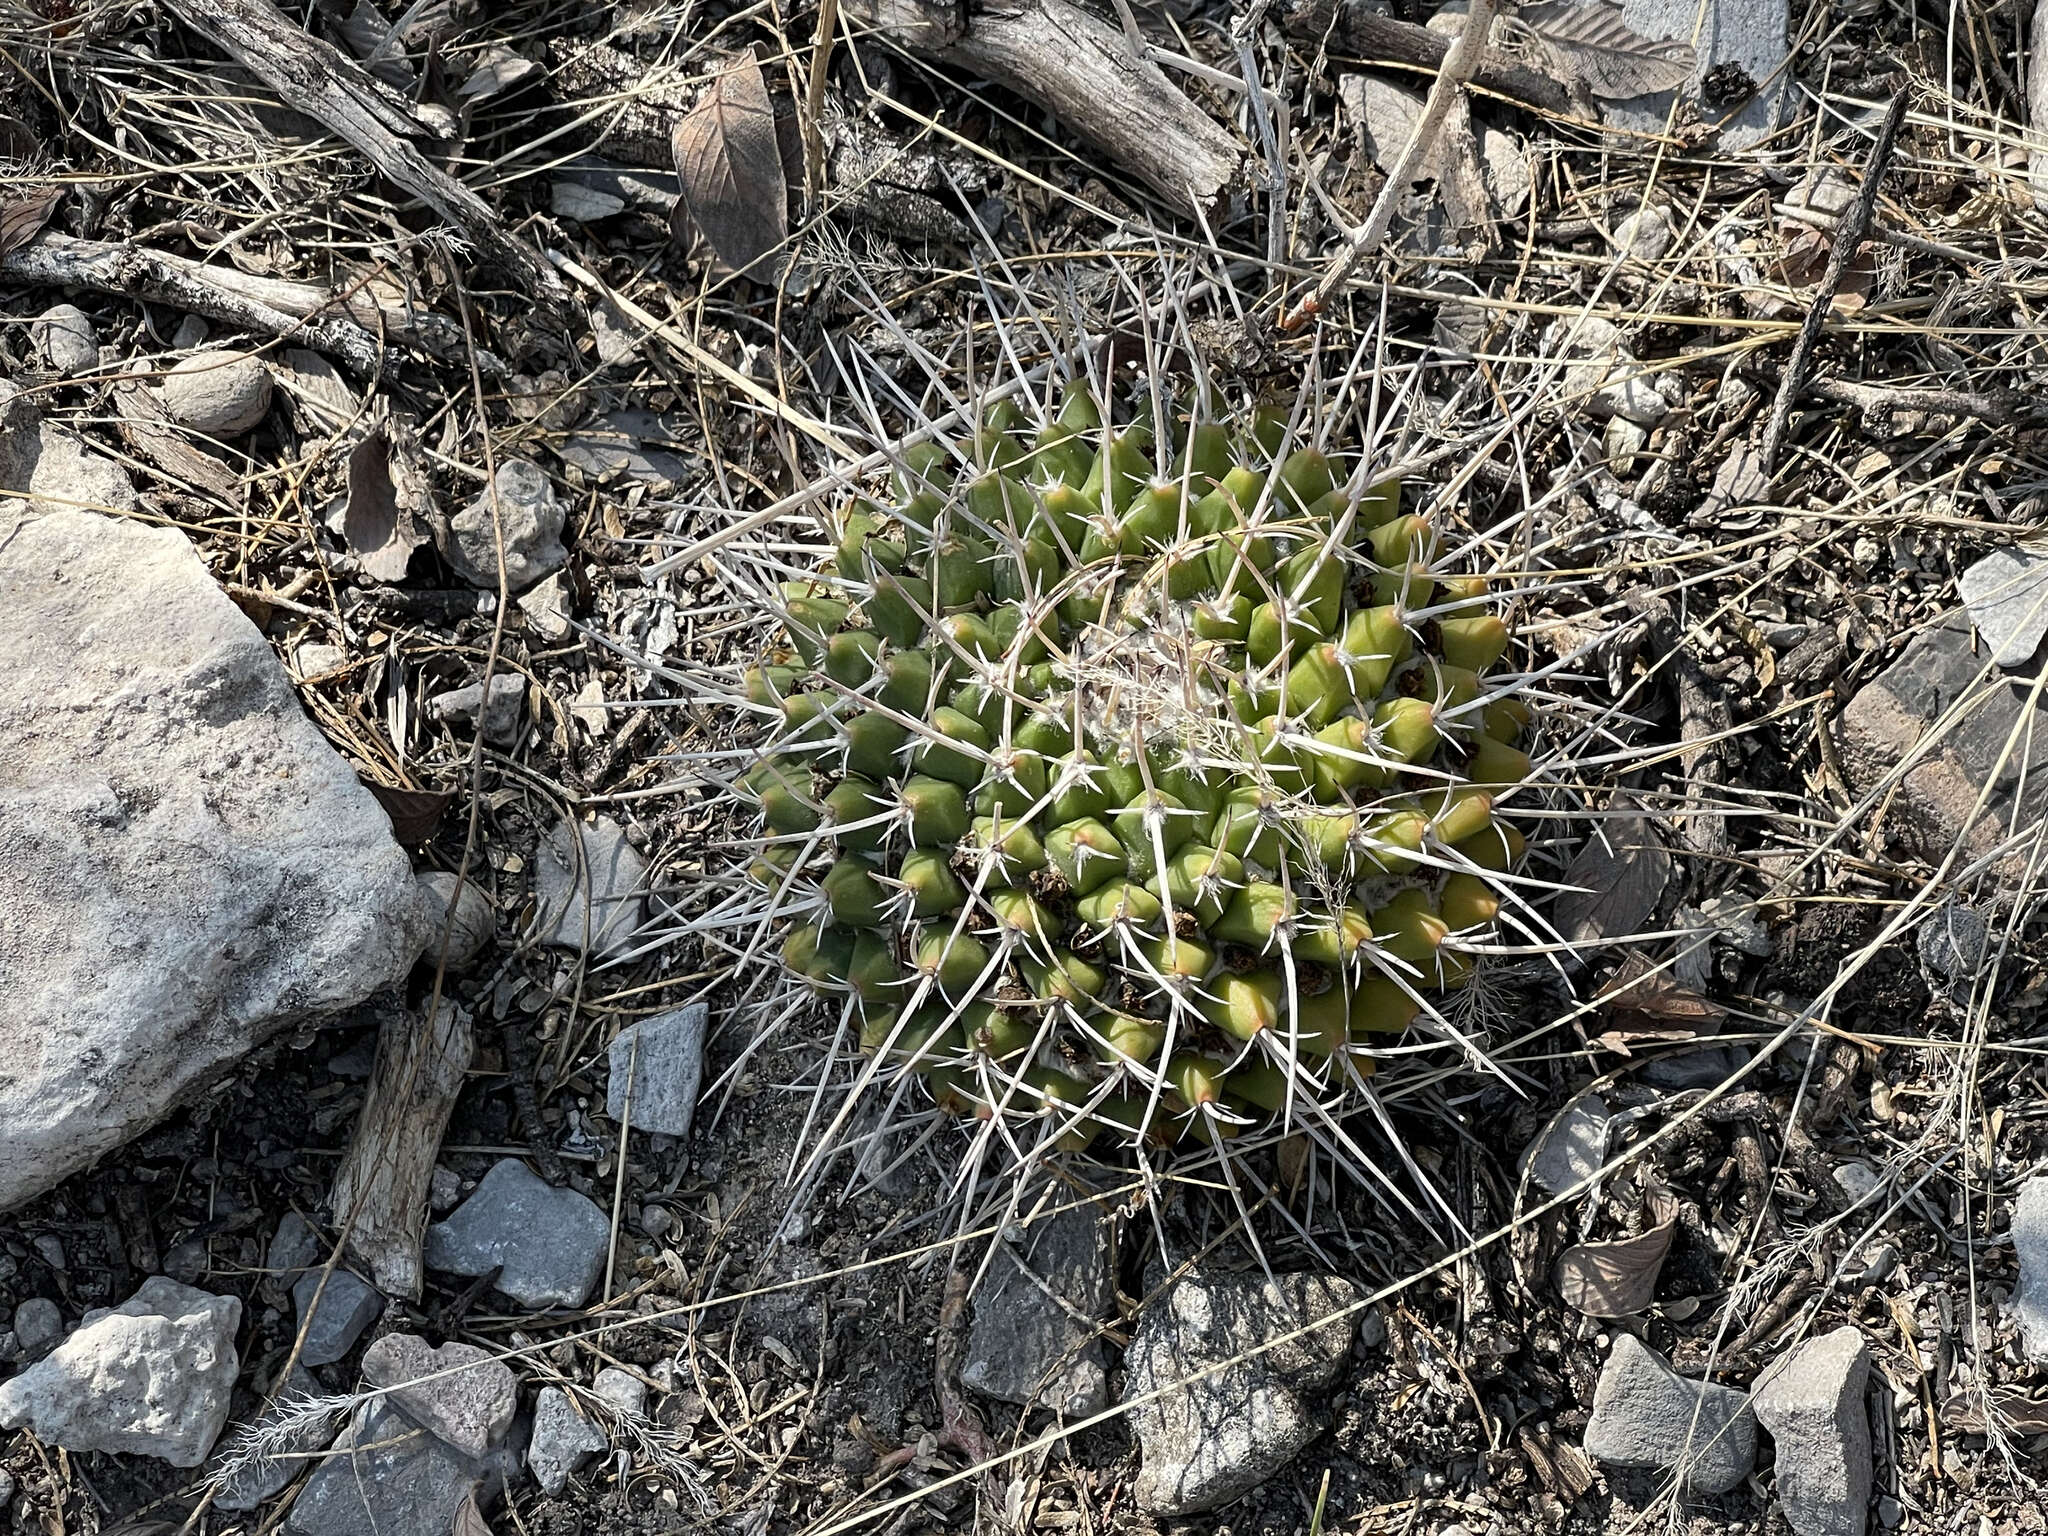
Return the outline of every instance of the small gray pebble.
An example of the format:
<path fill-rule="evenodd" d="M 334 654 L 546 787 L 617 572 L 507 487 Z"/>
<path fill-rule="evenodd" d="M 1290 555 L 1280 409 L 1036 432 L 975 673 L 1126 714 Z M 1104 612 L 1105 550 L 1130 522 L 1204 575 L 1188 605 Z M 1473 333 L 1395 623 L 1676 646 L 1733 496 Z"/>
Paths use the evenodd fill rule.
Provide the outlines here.
<path fill-rule="evenodd" d="M 99 338 L 91 320 L 73 304 L 59 304 L 48 309 L 32 323 L 31 334 L 36 346 L 59 373 L 70 377 L 97 369 L 99 359 Z"/>
<path fill-rule="evenodd" d="M 162 402 L 174 420 L 200 434 L 222 438 L 236 437 L 253 429 L 268 414 L 273 392 L 272 376 L 261 359 L 236 351 L 223 349 L 198 353 L 179 362 L 168 373 L 160 386 Z"/>
<path fill-rule="evenodd" d="M 64 1248 L 60 1240 L 54 1235 L 46 1233 L 35 1237 L 32 1241 L 34 1249 L 52 1269 L 61 1272 L 66 1270 L 66 1257 Z"/>
<path fill-rule="evenodd" d="M 31 1297 L 21 1303 L 14 1313 L 13 1330 L 18 1350 L 23 1358 L 32 1361 L 41 1359 L 57 1346 L 65 1334 L 61 1311 L 55 1302 L 43 1297 Z"/>
<path fill-rule="evenodd" d="M 674 1223 L 672 1215 L 666 1208 L 651 1204 L 644 1207 L 640 1215 L 640 1228 L 651 1237 L 659 1238 L 672 1229 Z"/>

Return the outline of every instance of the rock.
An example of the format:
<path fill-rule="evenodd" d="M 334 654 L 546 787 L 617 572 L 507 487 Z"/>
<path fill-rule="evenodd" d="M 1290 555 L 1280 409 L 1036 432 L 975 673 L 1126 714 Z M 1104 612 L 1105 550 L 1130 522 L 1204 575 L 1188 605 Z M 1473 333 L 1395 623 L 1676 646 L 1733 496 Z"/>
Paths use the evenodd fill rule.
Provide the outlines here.
<path fill-rule="evenodd" d="M 1951 896 L 1929 914 L 1916 931 L 1916 948 L 1922 974 L 1932 992 L 1959 1007 L 1966 1006 L 1985 970 L 1985 959 L 1990 943 L 1989 924 L 1979 912 Z"/>
<path fill-rule="evenodd" d="M 388 1334 L 372 1343 L 361 1360 L 364 1378 L 374 1386 L 390 1389 L 389 1399 L 409 1418 L 467 1456 L 477 1460 L 502 1441 L 517 1411 L 517 1381 L 508 1367 L 481 1348 L 453 1341 L 436 1349 L 416 1334 Z"/>
<path fill-rule="evenodd" d="M 518 738 L 525 701 L 525 681 L 517 674 L 497 674 L 489 680 L 488 703 L 484 684 L 477 683 L 436 694 L 427 700 L 427 713 L 433 720 L 475 723 L 481 714 L 484 738 L 494 746 L 510 746 Z"/>
<path fill-rule="evenodd" d="M 1305 1274 L 1278 1277 L 1208 1276 L 1197 1270 L 1175 1284 L 1141 1317 L 1127 1351 L 1125 1396 L 1143 1460 L 1134 1491 L 1138 1506 L 1156 1515 L 1183 1515 L 1221 1507 L 1270 1478 L 1323 1430 L 1315 1400 L 1334 1379 L 1349 1353 L 1357 1319 L 1348 1316 L 1149 1401 L 1137 1401 L 1356 1302 L 1361 1292 L 1343 1279 Z"/>
<path fill-rule="evenodd" d="M 2011 669 L 2027 664 L 2048 634 L 2048 556 L 2021 549 L 1998 550 L 1971 565 L 1960 577 L 1959 590 L 1970 617 L 1997 665 Z"/>
<path fill-rule="evenodd" d="M 79 512 L 50 512 L 16 524 L 0 503 L 0 657 L 9 680 L 0 709 L 0 969 L 11 995 L 0 1029 L 0 1212 L 44 1190 L 148 1127 L 281 1028 L 343 1009 L 406 977 L 429 932 L 417 885 L 386 814 L 306 715 L 266 639 L 218 587 L 182 533 Z"/>
<path fill-rule="evenodd" d="M 174 421 L 203 436 L 224 439 L 240 436 L 257 426 L 269 412 L 274 382 L 262 359 L 230 348 L 197 353 L 174 364 L 160 385 L 160 400 Z"/>
<path fill-rule="evenodd" d="M 1963 715 L 1904 774 L 1887 812 L 1887 823 L 1915 855 L 1938 864 L 1961 842 L 1966 860 L 1987 856 L 2005 840 L 2009 826 L 2027 826 L 2048 815 L 2048 702 L 2030 704 L 2028 683 L 1987 669 L 1987 660 L 1975 653 L 1968 621 L 1955 616 L 1918 636 L 1891 667 L 1857 691 L 1838 719 L 1843 764 L 1858 794 L 1877 791 L 1961 699 L 1971 701 Z M 2003 875 L 2025 876 L 2024 856 L 2007 855 L 1997 867 Z M 1976 810 L 1979 789 L 1990 783 L 1983 811 Z M 1999 766 L 2009 740 L 2014 744 L 2009 758 Z"/>
<path fill-rule="evenodd" d="M 535 852 L 535 878 L 538 898 L 534 932 L 541 942 L 578 950 L 587 947 L 593 956 L 609 959 L 631 950 L 645 917 L 646 864 L 615 822 L 600 816 L 587 823 L 557 822 L 545 833 Z"/>
<path fill-rule="evenodd" d="M 1794 1347 L 1760 1376 L 1753 1393 L 1755 1415 L 1775 1439 L 1777 1495 L 1784 1515 L 1797 1536 L 1863 1536 L 1873 1482 L 1871 1437 L 1864 1395 L 1870 1364 L 1869 1351 L 1858 1328 L 1847 1325 Z"/>
<path fill-rule="evenodd" d="M 159 1457 L 182 1469 L 201 1465 L 225 1422 L 240 1362 L 234 1342 L 242 1307 L 235 1297 L 208 1294 L 154 1275 L 121 1307 L 88 1311 L 82 1325 L 43 1360 L 0 1386 L 0 1429 L 30 1428 L 43 1443 L 73 1451 L 99 1451 Z"/>
<path fill-rule="evenodd" d="M 690 428 L 679 419 L 641 410 L 622 410 L 595 418 L 561 442 L 557 451 L 563 462 L 577 470 L 589 484 L 606 484 L 616 480 L 641 482 L 657 488 L 677 485 L 688 477 L 691 468 L 683 458 L 657 445 L 689 440 Z"/>
<path fill-rule="evenodd" d="M 1680 1377 L 1661 1357 L 1631 1334 L 1618 1334 L 1596 1384 L 1592 1411 L 1582 1443 L 1586 1454 L 1610 1465 L 1628 1468 L 1682 1471 L 1688 1489 L 1717 1495 L 1739 1486 L 1754 1466 L 1757 1424 L 1741 1391 Z"/>
<path fill-rule="evenodd" d="M 2009 1228 L 2017 1259 L 2019 1279 L 2014 1298 L 2023 1349 L 2030 1365 L 2048 1365 L 2048 1173 L 2030 1177 L 2020 1189 Z"/>
<path fill-rule="evenodd" d="M 31 337 L 36 348 L 61 375 L 74 376 L 94 371 L 99 365 L 99 337 L 92 321 L 76 305 L 58 304 L 44 311 L 31 325 Z"/>
<path fill-rule="evenodd" d="M 496 909 L 472 876 L 462 882 L 458 892 L 455 872 L 427 871 L 420 874 L 418 879 L 436 922 L 436 937 L 430 940 L 423 958 L 433 964 L 439 953 L 441 927 L 447 926 L 447 965 L 458 972 L 471 964 L 494 939 L 496 931 Z"/>
<path fill-rule="evenodd" d="M 1584 400 L 1594 416 L 1620 415 L 1643 426 L 1655 426 L 1671 409 L 1657 389 L 1653 377 L 1630 353 L 1618 328 L 1600 316 L 1583 315 L 1558 324 L 1552 331 L 1553 350 L 1569 360 L 1562 376 L 1566 394 Z"/>
<path fill-rule="evenodd" d="M 653 1203 L 642 1208 L 638 1219 L 641 1230 L 649 1236 L 658 1239 L 666 1234 L 673 1228 L 674 1218 L 665 1207 Z"/>
<path fill-rule="evenodd" d="M 594 1381 L 593 1392 L 624 1415 L 638 1416 L 644 1413 L 647 1390 L 646 1384 L 637 1376 L 620 1368 L 607 1366 L 599 1370 Z"/>
<path fill-rule="evenodd" d="M 479 1276 L 502 1264 L 496 1288 L 527 1307 L 581 1307 L 602 1274 L 610 1237 L 608 1220 L 593 1202 L 573 1190 L 551 1188 L 513 1157 L 495 1163 L 472 1195 L 446 1220 L 427 1229 L 424 1255 L 428 1266 L 457 1275 Z"/>
<path fill-rule="evenodd" d="M 572 631 L 573 602 L 564 576 L 559 573 L 549 576 L 517 597 L 517 604 L 527 623 L 545 642 L 554 643 L 565 640 Z"/>
<path fill-rule="evenodd" d="M 496 497 L 488 490 L 450 520 L 441 552 L 458 575 L 473 586 L 494 592 L 499 584 L 498 536 L 493 527 L 494 498 L 502 531 L 505 583 L 512 593 L 522 592 L 565 564 L 568 556 L 560 540 L 566 516 L 547 477 L 537 466 L 524 460 L 508 459 L 499 464 L 494 481 Z"/>
<path fill-rule="evenodd" d="M 380 1400 L 364 1405 L 335 1444 L 335 1452 L 319 1462 L 292 1505 L 285 1528 L 293 1536 L 392 1536 L 396 1533 L 444 1533 L 455 1529 L 456 1512 L 473 1494 L 483 1506 L 497 1499 L 516 1464 L 501 1451 L 482 1461 L 473 1460 L 409 1420 L 398 1409 Z"/>
<path fill-rule="evenodd" d="M 16 1483 L 12 1474 L 0 1469 L 0 1519 L 5 1517 L 16 1490 Z"/>
<path fill-rule="evenodd" d="M 1669 252 L 1675 236 L 1669 213 L 1659 204 L 1646 204 L 1638 207 L 1625 216 L 1613 229 L 1613 245 L 1618 252 L 1632 259 L 1653 264 Z"/>
<path fill-rule="evenodd" d="M 1719 127 L 1718 149 L 1726 153 L 1746 150 L 1778 129 L 1790 84 L 1788 0 L 1708 0 L 1703 17 L 1697 0 L 1622 0 L 1621 20 L 1647 39 L 1691 41 L 1698 26 L 1697 64 L 1692 79 L 1677 92 L 1663 91 L 1599 103 L 1603 120 L 1614 126 L 1651 133 L 1664 133 L 1675 94 L 1696 105 L 1700 121 Z"/>
<path fill-rule="evenodd" d="M 317 642 L 307 642 L 296 645 L 291 654 L 292 669 L 300 681 L 316 678 L 345 666 L 348 660 L 347 652 L 339 646 Z"/>
<path fill-rule="evenodd" d="M 64 1333 L 62 1314 L 56 1302 L 44 1297 L 30 1297 L 15 1309 L 12 1328 L 19 1357 L 30 1362 L 40 1360 L 56 1347 Z"/>
<path fill-rule="evenodd" d="M 187 313 L 179 321 L 172 335 L 172 348 L 179 351 L 190 351 L 203 345 L 210 334 L 210 328 L 205 318 L 197 314 Z"/>
<path fill-rule="evenodd" d="M 307 1222 L 295 1211 L 288 1211 L 280 1220 L 266 1251 L 265 1268 L 271 1276 L 294 1282 L 304 1270 L 321 1262 L 323 1247 L 318 1236 Z"/>
<path fill-rule="evenodd" d="M 1589 1094 L 1575 1103 L 1539 1135 L 1524 1153 L 1522 1161 L 1532 1182 L 1553 1195 L 1565 1192 L 1592 1176 L 1606 1160 L 1606 1135 L 1611 1116 L 1605 1101 L 1596 1094 Z"/>
<path fill-rule="evenodd" d="M 108 457 L 88 449 L 82 441 L 62 427 L 43 420 L 32 396 L 15 384 L 0 379 L 0 535 L 29 509 L 27 502 L 11 499 L 25 497 L 42 512 L 58 509 L 131 510 L 135 505 L 135 492 L 125 470 Z"/>
<path fill-rule="evenodd" d="M 587 1463 L 592 1457 L 610 1448 L 606 1435 L 578 1413 L 567 1391 L 551 1386 L 541 1390 L 535 1406 L 532 1432 L 526 1462 L 545 1493 L 551 1496 L 560 1495 L 570 1475 Z"/>
<path fill-rule="evenodd" d="M 681 1137 L 689 1134 L 700 1082 L 709 1004 L 698 1002 L 627 1027 L 615 1039 L 609 1049 L 610 1072 L 605 1111 L 615 1121 L 626 1123 L 629 1110 L 631 1129 Z"/>
<path fill-rule="evenodd" d="M 1849 1160 L 1837 1165 L 1832 1171 L 1833 1180 L 1846 1198 L 1853 1204 L 1859 1204 L 1876 1193 L 1884 1183 L 1882 1175 L 1870 1163 L 1860 1160 Z"/>
<path fill-rule="evenodd" d="M 441 1214 L 453 1208 L 461 1198 L 461 1178 L 447 1167 L 437 1165 L 430 1176 L 430 1189 L 429 1198 L 430 1208 L 437 1214 Z"/>
<path fill-rule="evenodd" d="M 252 1432 L 267 1439 L 277 1437 L 268 1454 L 250 1461 L 231 1460 L 238 1446 L 233 1436 L 208 1467 L 209 1478 L 217 1478 L 233 1464 L 237 1469 L 220 1484 L 214 1500 L 215 1507 L 232 1512 L 248 1512 L 279 1492 L 311 1464 L 303 1457 L 324 1447 L 331 1431 L 331 1416 L 315 1415 L 301 1419 L 295 1428 L 280 1433 L 277 1427 L 306 1403 L 323 1395 L 319 1382 L 301 1365 L 296 1365 L 285 1388 L 255 1422 Z"/>
<path fill-rule="evenodd" d="M 1107 1387 L 1102 1345 L 1092 1321 L 1108 1316 L 1115 1301 L 1101 1210 L 1087 1203 L 999 1237 L 989 1270 L 977 1294 L 961 1380 L 982 1395 L 1021 1406 L 1036 1403 L 1070 1419 L 1096 1414 L 1107 1406 Z"/>
<path fill-rule="evenodd" d="M 380 1292 L 348 1270 L 337 1266 L 328 1276 L 323 1290 L 318 1269 L 303 1274 L 292 1288 L 299 1329 L 306 1335 L 300 1358 L 306 1366 L 321 1366 L 341 1360 L 382 1314 L 386 1303 Z"/>

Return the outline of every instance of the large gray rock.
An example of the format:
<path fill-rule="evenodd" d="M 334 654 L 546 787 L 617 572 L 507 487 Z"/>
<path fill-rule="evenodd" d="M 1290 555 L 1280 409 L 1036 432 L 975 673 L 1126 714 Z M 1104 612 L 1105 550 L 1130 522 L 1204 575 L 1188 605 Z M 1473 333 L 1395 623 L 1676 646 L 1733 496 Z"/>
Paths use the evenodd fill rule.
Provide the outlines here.
<path fill-rule="evenodd" d="M 285 1527 L 293 1536 L 394 1536 L 398 1533 L 445 1533 L 453 1530 L 456 1513 L 472 1493 L 485 1508 L 497 1499 L 517 1461 L 503 1449 L 482 1460 L 472 1459 L 411 1421 L 399 1409 L 380 1399 L 363 1406 L 294 1499 Z"/>
<path fill-rule="evenodd" d="M 1690 81 L 1677 92 L 1665 91 L 1599 103 L 1603 120 L 1618 127 L 1659 134 L 1665 131 L 1673 96 L 1681 96 L 1696 109 L 1701 121 L 1719 127 L 1719 148 L 1728 152 L 1745 150 L 1777 130 L 1791 82 L 1788 0 L 1706 0 L 1703 18 L 1697 0 L 1622 0 L 1621 17 L 1630 28 L 1652 40 L 1693 41 L 1697 24 L 1697 65 Z M 1716 83 L 1739 75 L 1760 88 L 1732 99 L 1717 98 L 1706 88 L 1711 76 Z"/>
<path fill-rule="evenodd" d="M 620 1032 L 609 1049 L 610 1074 L 607 1087 L 607 1114 L 616 1121 L 627 1121 L 632 1129 L 681 1137 L 690 1133 L 701 1076 L 709 1004 L 700 1002 L 641 1021 Z"/>
<path fill-rule="evenodd" d="M 1754 1465 L 1757 1425 L 1743 1392 L 1678 1376 L 1662 1358 L 1633 1335 L 1618 1335 L 1596 1384 L 1593 1406 L 1582 1444 L 1587 1454 L 1609 1465 L 1626 1468 L 1679 1471 L 1688 1488 L 1712 1495 L 1739 1487 Z"/>
<path fill-rule="evenodd" d="M 1864 1396 L 1871 1358 L 1861 1332 L 1852 1323 L 1796 1346 L 1760 1376 L 1753 1395 L 1756 1415 L 1775 1441 L 1777 1494 L 1783 1513 L 1797 1536 L 1863 1536 L 1873 1481 L 1872 1443 Z"/>
<path fill-rule="evenodd" d="M 2020 1326 L 2022 1348 L 2031 1365 L 2048 1365 L 2048 1174 L 2032 1176 L 2022 1187 L 2015 1205 L 2010 1229 L 2018 1266 L 2018 1285 L 2013 1299 Z M 20 1334 L 19 1317 L 15 1329 Z"/>
<path fill-rule="evenodd" d="M 0 1013 L 0 1211 L 42 1191 L 139 1133 L 282 1027 L 347 1007 L 404 978 L 430 931 L 423 899 L 385 813 L 309 721 L 262 634 L 218 588 L 182 533 L 78 512 L 40 512 L 19 501 L 0 503 L 0 742 L 0 970 L 9 1003 Z"/>
<path fill-rule="evenodd" d="M 372 1385 L 390 1390 L 391 1400 L 410 1418 L 471 1458 L 480 1458 L 501 1442 L 517 1411 L 517 1381 L 508 1367 L 481 1348 L 454 1341 L 435 1348 L 415 1334 L 390 1334 L 379 1339 L 363 1354 L 363 1375 Z"/>
<path fill-rule="evenodd" d="M 159 1457 L 182 1469 L 200 1466 L 225 1423 L 240 1362 L 234 1341 L 242 1306 L 236 1297 L 214 1295 L 153 1275 L 119 1308 L 88 1311 L 82 1325 L 46 1358 L 0 1386 L 0 1431 L 28 1427 L 45 1443 L 73 1451 L 102 1451 Z"/>
<path fill-rule="evenodd" d="M 423 1252 L 428 1266 L 457 1275 L 480 1276 L 501 1265 L 497 1289 L 528 1307 L 582 1306 L 601 1275 L 610 1241 L 610 1225 L 603 1211 L 577 1191 L 550 1187 L 516 1158 L 505 1158 L 491 1168 L 472 1195 L 444 1221 L 428 1228 Z"/>
<path fill-rule="evenodd" d="M 567 563 L 567 553 L 560 540 L 566 517 L 547 475 L 531 462 L 511 458 L 499 463 L 493 483 L 495 496 L 490 488 L 450 520 L 442 553 L 456 573 L 473 586 L 495 591 L 499 584 L 501 539 L 505 582 L 509 592 L 520 593 Z"/>
<path fill-rule="evenodd" d="M 961 1381 L 984 1396 L 1021 1405 L 1036 1403 L 1071 1419 L 1102 1412 L 1107 1403 L 1105 1364 L 1096 1322 L 1110 1314 L 1114 1296 L 1102 1210 L 1085 1203 L 997 1239 L 987 1275 L 976 1297 Z"/>
<path fill-rule="evenodd" d="M 1894 664 L 1855 694 L 1838 720 L 1844 766 L 1859 794 L 1884 789 L 1888 775 L 1911 759 L 1890 802 L 1885 822 L 1918 857 L 1937 863 L 1961 842 L 1968 860 L 1988 855 L 2012 834 L 2048 816 L 2048 702 L 2033 704 L 2025 677 L 2009 678 L 1976 650 L 1967 619 L 1954 617 L 1918 636 Z M 1982 812 L 1976 809 L 1980 787 L 1991 787 Z M 2023 858 L 2007 856 L 2004 867 L 2022 866 Z"/>
<path fill-rule="evenodd" d="M 1143 1462 L 1134 1490 L 1139 1507 L 1159 1515 L 1179 1515 L 1220 1508 L 1271 1477 L 1321 1433 L 1324 1425 L 1315 1400 L 1337 1375 L 1351 1347 L 1358 1317 L 1353 1313 L 1235 1364 L 1222 1363 L 1337 1312 L 1361 1298 L 1356 1286 L 1338 1278 L 1296 1273 L 1270 1280 L 1260 1276 L 1205 1276 L 1197 1272 L 1176 1283 L 1142 1316 L 1127 1352 L 1125 1398 Z M 1196 1373 L 1220 1366 L 1214 1373 L 1189 1382 Z"/>

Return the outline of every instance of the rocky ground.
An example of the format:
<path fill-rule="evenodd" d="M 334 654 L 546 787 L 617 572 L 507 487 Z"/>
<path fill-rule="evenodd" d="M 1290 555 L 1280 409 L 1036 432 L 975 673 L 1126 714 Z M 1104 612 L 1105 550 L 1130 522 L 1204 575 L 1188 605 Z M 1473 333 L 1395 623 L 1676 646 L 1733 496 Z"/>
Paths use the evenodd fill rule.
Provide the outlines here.
<path fill-rule="evenodd" d="M 1461 18 L 1369 4 L 1049 11 L 1072 38 L 1150 38 L 1178 82 L 1130 87 L 1151 139 L 1087 115 L 1084 55 L 943 47 L 863 8 L 828 60 L 815 7 L 317 9 L 180 1 L 0 8 L 23 39 L 0 95 L 0 1198 L 0 1532 L 249 1532 L 1120 1532 L 2040 1531 L 2048 1422 L 2048 1128 L 2042 1074 L 2040 683 L 2048 625 L 2038 275 L 2048 229 L 2028 180 L 2020 11 L 1708 0 L 1693 49 L 1694 6 L 1524 7 L 1464 101 L 1431 127 L 1422 95 Z M 1386 1118 L 1355 1133 L 1428 1224 L 1305 1135 L 1252 1138 L 1236 1156 L 1076 1157 L 1018 1180 L 965 1162 L 973 1128 L 868 1096 L 837 1122 L 859 1062 L 729 921 L 749 826 L 724 791 L 751 740 L 729 673 L 773 643 L 773 620 L 700 539 L 839 470 L 924 387 L 986 369 L 993 313 L 1074 319 L 1113 349 L 1166 282 L 1202 289 L 1205 354 L 1246 385 L 1318 377 L 1357 345 L 1475 530 L 1550 574 L 1522 627 L 1558 720 L 1601 724 L 1559 769 L 1537 853 L 1572 964 L 1497 967 L 1477 1017 L 1494 1071 L 1428 1051 L 1382 1064 Z M 1337 266 L 1421 120 L 1427 153 L 1390 197 L 1393 238 L 1305 332 L 1277 336 L 1270 317 Z"/>

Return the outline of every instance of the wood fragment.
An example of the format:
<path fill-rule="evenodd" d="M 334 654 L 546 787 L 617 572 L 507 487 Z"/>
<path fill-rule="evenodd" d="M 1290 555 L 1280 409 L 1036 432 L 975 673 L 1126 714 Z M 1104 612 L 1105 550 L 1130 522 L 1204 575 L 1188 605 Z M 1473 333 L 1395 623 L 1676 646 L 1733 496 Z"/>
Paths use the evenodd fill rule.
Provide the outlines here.
<path fill-rule="evenodd" d="M 1328 42 L 1367 65 L 1392 64 L 1420 73 L 1438 73 L 1452 43 L 1427 27 L 1399 20 L 1371 8 L 1371 0 L 1294 0 L 1280 11 L 1281 29 L 1300 43 Z M 1471 83 L 1474 87 L 1549 113 L 1571 115 L 1570 95 L 1559 82 L 1511 63 L 1497 50 L 1489 49 L 1479 63 Z"/>
<path fill-rule="evenodd" d="M 423 1278 L 422 1246 L 432 1171 L 449 1117 L 473 1055 L 473 1031 L 468 1014 L 452 1003 L 438 998 L 430 1020 L 408 1011 L 389 1020 L 380 1032 L 376 1061 L 351 1143 L 335 1178 L 329 1205 L 345 1228 L 347 1248 L 369 1266 L 378 1289 L 391 1296 L 419 1299 Z"/>
<path fill-rule="evenodd" d="M 417 198 L 450 223 L 496 269 L 521 283 L 530 295 L 552 305 L 565 305 L 568 291 L 539 253 L 508 235 L 498 215 L 479 195 L 432 164 L 403 135 L 425 133 L 424 123 L 396 105 L 393 94 L 333 46 L 308 34 L 267 0 L 170 0 L 169 8 L 186 23 L 275 90 L 286 105 L 318 121 L 366 157 L 382 175 Z"/>
<path fill-rule="evenodd" d="M 1909 100 L 1909 88 L 1902 88 L 1893 98 L 1866 159 L 1859 195 L 1838 224 L 1822 278 L 1817 286 L 1784 373 L 1758 453 L 1764 474 L 1774 474 L 1793 403 L 1798 397 L 1813 366 L 1813 355 L 1835 296 L 1869 226 L 1877 198 Z"/>
<path fill-rule="evenodd" d="M 1983 420 L 1995 426 L 2010 425 L 2038 412 L 2038 408 L 2020 391 L 2002 390 L 1985 393 L 1946 389 L 1881 386 L 1834 378 L 1811 379 L 1806 386 L 1807 393 L 1875 415 L 1904 412 L 1962 416 Z"/>
<path fill-rule="evenodd" d="M 1135 56 L 1122 31 L 1063 0 L 1031 0 L 968 14 L 966 8 L 917 0 L 849 0 L 845 14 L 907 52 L 961 70 L 1011 90 L 1050 113 L 1067 130 L 1099 150 L 1189 218 L 1206 214 L 1225 190 L 1240 179 L 1246 155 L 1237 137 L 1207 115 L 1151 59 Z"/>

